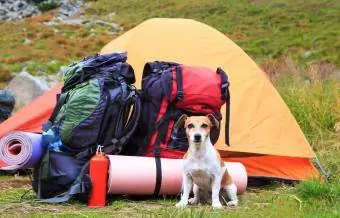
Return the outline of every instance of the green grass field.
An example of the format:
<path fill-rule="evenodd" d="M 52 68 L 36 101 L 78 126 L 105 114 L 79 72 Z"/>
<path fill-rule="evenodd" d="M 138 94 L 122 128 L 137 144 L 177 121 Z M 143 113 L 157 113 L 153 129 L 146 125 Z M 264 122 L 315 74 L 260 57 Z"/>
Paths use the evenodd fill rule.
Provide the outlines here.
<path fill-rule="evenodd" d="M 249 54 L 261 68 L 268 72 L 273 83 L 297 120 L 316 154 L 332 178 L 327 184 L 316 181 L 308 181 L 292 185 L 275 183 L 259 188 L 249 188 L 245 194 L 240 196 L 240 205 L 236 209 L 212 210 L 210 206 L 190 207 L 184 210 L 178 210 L 174 206 L 180 197 L 171 197 L 143 200 L 137 200 L 124 196 L 111 197 L 108 202 L 108 206 L 104 208 L 89 208 L 79 202 L 57 205 L 42 204 L 32 201 L 32 191 L 21 200 L 21 196 L 31 188 L 28 177 L 16 177 L 4 176 L 0 177 L 0 216 L 9 217 L 21 216 L 28 217 L 192 217 L 340 217 L 340 133 L 335 130 L 340 121 L 340 81 L 334 77 L 340 70 L 340 43 L 339 39 L 340 31 L 340 2 L 335 0 L 282 1 L 256 0 L 203 0 L 199 1 L 191 0 L 154 0 L 150 1 L 132 0 L 119 1 L 97 0 L 92 2 L 91 6 L 85 9 L 86 16 L 117 23 L 123 26 L 125 31 L 152 17 L 179 17 L 192 18 L 210 25 L 227 35 Z M 79 27 L 67 25 L 46 26 L 41 23 L 50 19 L 52 11 L 42 16 L 28 19 L 21 22 L 0 22 L 0 88 L 5 85 L 12 76 L 10 72 L 18 72 L 24 67 L 37 76 L 43 72 L 54 74 L 60 66 L 100 50 L 101 47 L 114 38 L 106 29 L 99 27 Z M 25 38 L 30 40 L 30 44 L 23 44 Z M 112 18 L 107 15 L 112 12 L 117 12 Z"/>

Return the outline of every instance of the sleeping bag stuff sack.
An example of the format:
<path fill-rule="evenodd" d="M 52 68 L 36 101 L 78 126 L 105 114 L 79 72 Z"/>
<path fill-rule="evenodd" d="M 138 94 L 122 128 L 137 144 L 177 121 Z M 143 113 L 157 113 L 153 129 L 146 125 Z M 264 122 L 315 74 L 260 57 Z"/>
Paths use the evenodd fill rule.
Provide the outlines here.
<path fill-rule="evenodd" d="M 135 130 L 140 113 L 140 106 L 139 95 L 132 85 L 135 81 L 134 69 L 126 62 L 127 58 L 127 53 L 112 53 L 103 55 L 96 54 L 64 68 L 63 86 L 54 110 L 48 122 L 44 124 L 42 140 L 46 148 L 42 161 L 35 169 L 34 174 L 33 187 L 38 197 L 48 202 L 61 202 L 69 200 L 73 196 L 87 196 L 91 185 L 88 174 L 88 163 L 99 145 L 106 154 L 123 154 L 129 152 L 125 145 Z"/>
<path fill-rule="evenodd" d="M 213 70 L 205 67 L 189 66 L 172 62 L 154 61 L 145 64 L 142 77 L 142 110 L 139 124 L 133 137 L 129 143 L 134 144 L 134 147 L 140 146 L 139 154 L 146 156 L 154 156 L 156 161 L 158 180 L 155 190 L 155 194 L 159 193 L 161 176 L 161 164 L 160 157 L 165 158 L 181 158 L 188 148 L 188 143 L 185 132 L 184 127 L 175 127 L 174 125 L 184 113 L 189 116 L 194 115 L 204 115 L 213 114 L 220 124 L 222 117 L 220 111 L 221 107 L 226 103 L 226 144 L 229 144 L 229 119 L 230 107 L 229 84 L 227 74 L 220 68 Z M 219 128 L 212 128 L 211 139 L 213 145 L 219 139 Z"/>

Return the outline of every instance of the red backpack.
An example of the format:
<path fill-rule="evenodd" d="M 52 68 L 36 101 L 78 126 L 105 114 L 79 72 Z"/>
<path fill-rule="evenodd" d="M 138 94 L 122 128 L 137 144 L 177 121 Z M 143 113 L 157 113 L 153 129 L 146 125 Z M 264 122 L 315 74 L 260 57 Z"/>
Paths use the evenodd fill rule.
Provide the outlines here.
<path fill-rule="evenodd" d="M 230 108 L 229 81 L 226 74 L 220 67 L 215 71 L 205 67 L 189 66 L 171 62 L 164 62 L 156 61 L 145 64 L 142 77 L 142 101 L 140 122 L 131 142 L 140 148 L 139 154 L 146 156 L 150 156 L 170 158 L 181 158 L 188 148 L 188 144 L 184 128 L 174 128 L 174 125 L 183 114 L 190 115 L 202 115 L 213 114 L 220 123 L 222 117 L 220 111 L 223 104 L 226 103 L 226 110 L 225 143 L 229 146 L 229 130 Z M 213 129 L 211 135 L 211 140 L 214 145 L 219 138 L 219 129 Z"/>

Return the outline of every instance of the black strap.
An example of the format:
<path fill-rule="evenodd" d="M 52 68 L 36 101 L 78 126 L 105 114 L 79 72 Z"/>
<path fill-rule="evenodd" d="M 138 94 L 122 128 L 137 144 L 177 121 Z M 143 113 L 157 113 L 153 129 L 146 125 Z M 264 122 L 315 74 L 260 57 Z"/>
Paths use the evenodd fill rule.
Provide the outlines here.
<path fill-rule="evenodd" d="M 182 66 L 176 66 L 176 74 L 177 88 L 177 92 L 176 101 L 178 101 L 184 98 L 183 85 L 183 81 Z"/>
<path fill-rule="evenodd" d="M 155 186 L 154 195 L 156 196 L 159 194 L 161 186 L 162 180 L 162 168 L 160 156 L 161 156 L 161 151 L 160 147 L 161 139 L 160 133 L 161 129 L 158 132 L 158 134 L 155 142 L 153 151 L 154 153 L 156 168 L 156 182 Z"/>
<path fill-rule="evenodd" d="M 159 195 L 160 189 L 161 189 L 162 177 L 162 171 L 161 158 L 159 157 L 155 157 L 156 171 L 156 181 L 154 193 L 155 196 Z"/>
<path fill-rule="evenodd" d="M 128 122 L 125 126 L 127 127 L 124 131 L 124 136 L 119 139 L 115 139 L 115 138 L 111 140 L 112 144 L 108 146 L 107 146 L 102 150 L 106 153 L 109 154 L 115 151 L 115 154 L 119 154 L 122 150 L 124 145 L 126 144 L 127 140 L 129 140 L 135 131 L 138 125 L 139 118 L 141 113 L 141 105 L 140 98 L 136 95 L 135 94 L 129 104 L 134 104 L 133 113 Z"/>
<path fill-rule="evenodd" d="M 162 180 L 162 169 L 160 155 L 161 157 L 161 150 L 160 146 L 161 142 L 165 142 L 167 134 L 168 128 L 171 118 L 175 115 L 174 106 L 171 104 L 168 105 L 166 113 L 163 116 L 158 127 L 158 133 L 155 141 L 153 150 L 155 158 L 156 168 L 156 181 L 154 193 L 155 196 L 159 194 L 161 186 Z"/>
<path fill-rule="evenodd" d="M 221 98 L 226 101 L 226 114 L 225 133 L 225 142 L 229 147 L 230 145 L 229 131 L 230 125 L 230 96 L 229 87 L 229 83 L 227 75 L 223 70 L 222 68 L 218 68 L 217 71 L 217 72 L 221 77 Z"/>
<path fill-rule="evenodd" d="M 152 137 L 156 131 L 160 129 L 164 122 L 166 122 L 167 117 L 164 115 L 162 118 L 153 125 L 151 125 L 151 127 L 148 131 L 147 135 L 144 137 L 143 136 L 143 141 L 139 143 L 140 150 L 142 150 L 146 148 Z M 144 154 L 141 151 L 140 155 Z"/>
<path fill-rule="evenodd" d="M 57 102 L 55 107 L 48 121 L 48 122 L 43 125 L 43 128 L 45 131 L 54 123 L 57 116 L 60 111 L 62 106 L 65 104 L 68 94 L 68 92 L 65 93 L 57 94 Z"/>

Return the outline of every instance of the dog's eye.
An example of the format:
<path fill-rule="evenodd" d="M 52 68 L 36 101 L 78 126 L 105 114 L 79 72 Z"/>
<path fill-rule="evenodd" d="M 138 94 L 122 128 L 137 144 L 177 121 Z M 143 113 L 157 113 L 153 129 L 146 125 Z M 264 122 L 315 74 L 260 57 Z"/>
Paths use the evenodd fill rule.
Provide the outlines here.
<path fill-rule="evenodd" d="M 193 124 L 189 124 L 188 127 L 190 129 L 194 128 L 194 125 Z"/>
<path fill-rule="evenodd" d="M 202 124 L 201 127 L 205 129 L 206 128 L 208 128 L 208 125 L 206 124 Z"/>

